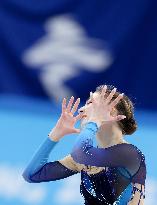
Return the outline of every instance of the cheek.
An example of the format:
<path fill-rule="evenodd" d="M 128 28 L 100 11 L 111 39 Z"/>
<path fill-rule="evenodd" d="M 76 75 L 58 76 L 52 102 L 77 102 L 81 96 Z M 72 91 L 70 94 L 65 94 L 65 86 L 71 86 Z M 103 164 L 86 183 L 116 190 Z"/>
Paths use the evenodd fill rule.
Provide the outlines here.
<path fill-rule="evenodd" d="M 92 111 L 93 107 L 92 103 L 91 105 L 90 103 L 86 108 L 86 113 L 88 114 Z"/>

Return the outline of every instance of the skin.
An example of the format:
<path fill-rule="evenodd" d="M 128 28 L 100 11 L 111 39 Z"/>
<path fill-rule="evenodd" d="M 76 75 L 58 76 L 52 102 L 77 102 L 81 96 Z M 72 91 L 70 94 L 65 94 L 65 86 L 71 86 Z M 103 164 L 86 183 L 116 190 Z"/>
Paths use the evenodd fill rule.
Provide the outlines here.
<path fill-rule="evenodd" d="M 66 108 L 66 100 L 64 97 L 62 104 L 62 112 L 60 117 L 56 125 L 51 132 L 51 137 L 54 141 L 58 141 L 63 137 L 68 134 L 75 133 L 79 133 L 83 127 L 87 122 L 91 121 L 95 122 L 98 126 L 99 127 L 98 136 L 98 141 L 101 143 L 98 145 L 102 146 L 107 140 L 108 144 L 109 145 L 114 143 L 116 144 L 121 141 L 122 141 L 122 134 L 121 130 L 116 122 L 120 120 L 125 118 L 127 116 L 121 115 L 117 115 L 116 112 L 115 106 L 123 96 L 123 94 L 120 94 L 111 104 L 110 102 L 113 96 L 117 89 L 113 89 L 109 96 L 106 99 L 105 96 L 107 87 L 106 87 L 102 90 L 102 94 L 96 93 L 92 94 L 92 92 L 90 92 L 90 101 L 88 100 L 85 105 L 85 106 L 78 110 L 79 114 L 75 116 L 74 115 L 78 108 L 78 106 L 80 102 L 80 98 L 78 98 L 72 108 L 72 105 L 74 101 L 74 97 L 72 96 L 69 101 L 69 102 Z M 75 123 L 79 120 L 81 120 L 81 128 L 79 129 L 74 128 Z M 104 130 L 107 131 L 106 138 L 101 136 L 104 135 Z"/>
<path fill-rule="evenodd" d="M 94 119 L 92 115 L 92 118 L 90 113 L 94 110 L 95 110 L 95 105 L 94 103 L 99 101 L 100 97 L 100 94 L 97 92 L 93 92 L 95 93 L 90 92 L 90 98 L 83 107 L 79 109 L 79 112 L 82 112 L 87 115 L 81 121 L 81 128 L 91 119 L 95 122 L 101 121 L 101 117 L 102 115 L 102 121 L 104 121 L 105 122 L 100 124 L 102 125 L 100 126 L 96 136 L 98 147 L 106 148 L 113 145 L 121 143 L 128 143 L 123 139 L 123 135 L 121 130 L 117 123 L 117 121 L 122 119 L 126 117 L 123 115 L 119 115 L 119 117 L 117 111 L 114 107 L 119 101 L 123 96 L 122 94 L 118 96 L 118 97 L 113 104 L 109 107 L 107 103 L 109 103 L 112 97 L 116 90 L 114 90 L 107 100 L 106 98 L 106 103 L 102 104 L 102 111 L 99 106 L 100 112 L 98 119 L 94 117 Z M 109 116 L 104 119 L 103 115 L 104 117 L 107 112 Z M 110 111 L 108 113 L 107 109 L 109 109 L 110 107 Z M 100 106 L 101 104 L 101 102 L 97 105 Z M 103 108 L 106 106 L 106 109 Z M 113 117 L 113 118 L 111 117 L 112 115 Z"/>
<path fill-rule="evenodd" d="M 115 107 L 120 100 L 123 96 L 121 93 L 112 103 L 111 100 L 113 96 L 117 89 L 113 89 L 109 95 L 105 97 L 107 87 L 105 86 L 101 93 L 95 92 L 94 93 L 90 92 L 90 97 L 84 106 L 79 109 L 78 108 L 80 101 L 80 97 L 74 102 L 74 98 L 72 95 L 66 107 L 66 99 L 64 98 L 62 102 L 62 112 L 60 117 L 55 126 L 51 131 L 49 135 L 50 139 L 54 141 L 59 141 L 65 136 L 70 134 L 79 133 L 86 123 L 92 121 L 96 123 L 99 129 L 98 130 L 96 137 L 97 142 L 99 147 L 106 148 L 116 144 L 123 143 L 129 143 L 124 140 L 122 132 L 120 128 L 116 122 L 125 118 L 125 115 L 119 115 Z M 62 159 L 58 161 L 68 168 L 79 172 L 83 169 L 89 171 L 89 174 L 97 173 L 102 170 L 102 168 L 91 166 L 90 170 L 84 165 L 76 163 L 71 156 L 72 155 L 68 155 Z M 140 195 L 136 190 L 134 198 L 128 205 L 137 205 Z M 76 129 L 75 124 L 79 119 L 81 123 L 80 129 Z M 135 186 L 140 189 L 140 184 L 136 183 L 135 182 Z M 75 117 L 74 115 L 77 109 L 79 113 Z M 141 199 L 141 205 L 145 204 L 144 203 L 144 199 Z M 144 185 L 142 188 L 144 189 Z"/>

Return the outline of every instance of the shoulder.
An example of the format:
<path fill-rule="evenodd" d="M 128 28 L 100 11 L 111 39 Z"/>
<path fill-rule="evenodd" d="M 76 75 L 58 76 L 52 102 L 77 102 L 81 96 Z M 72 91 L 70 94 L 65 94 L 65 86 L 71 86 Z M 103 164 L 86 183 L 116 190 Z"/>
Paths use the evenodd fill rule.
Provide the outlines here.
<path fill-rule="evenodd" d="M 136 145 L 129 143 L 123 143 L 123 149 L 120 150 L 124 150 L 127 154 L 127 152 L 131 154 L 130 155 L 133 157 L 131 158 L 137 158 L 137 157 L 141 160 L 139 161 L 143 161 L 145 164 L 145 156 L 141 149 L 136 146 Z"/>
<path fill-rule="evenodd" d="M 125 165 L 127 170 L 130 172 L 131 176 L 133 176 L 139 171 L 140 167 L 143 167 L 142 170 L 146 169 L 145 162 L 145 157 L 141 150 L 135 145 L 130 143 L 124 143 L 120 146 L 119 144 L 120 151 L 121 149 L 121 153 L 120 155 L 122 159 L 123 157 L 123 161 Z"/>
<path fill-rule="evenodd" d="M 139 148 L 135 145 L 131 144 L 133 148 L 141 157 L 142 161 L 145 161 L 145 156 L 141 149 Z"/>
<path fill-rule="evenodd" d="M 124 154 L 126 153 L 127 155 L 127 153 L 131 155 L 129 156 L 140 156 L 140 159 L 141 157 L 144 161 L 145 159 L 145 157 L 142 151 L 135 145 L 131 143 L 125 142 L 127 143 L 123 143 L 117 144 L 113 146 L 111 146 L 111 148 L 113 147 L 115 149 L 120 150 L 118 151 Z"/>
<path fill-rule="evenodd" d="M 142 153 L 142 151 L 135 145 L 131 143 L 127 142 L 119 144 L 116 145 L 119 146 L 117 145 L 122 146 L 125 148 L 125 147 L 130 149 L 133 150 L 138 151 L 136 152 Z"/>

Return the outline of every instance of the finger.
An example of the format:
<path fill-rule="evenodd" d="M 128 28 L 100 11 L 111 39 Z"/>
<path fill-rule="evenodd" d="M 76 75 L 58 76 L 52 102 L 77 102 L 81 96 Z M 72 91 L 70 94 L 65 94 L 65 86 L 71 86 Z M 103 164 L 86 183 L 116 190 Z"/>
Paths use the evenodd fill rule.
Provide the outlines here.
<path fill-rule="evenodd" d="M 118 88 L 114 88 L 111 92 L 106 99 L 106 103 L 109 104 L 117 89 Z"/>
<path fill-rule="evenodd" d="M 94 93 L 90 92 L 90 98 L 93 99 L 93 94 Z"/>
<path fill-rule="evenodd" d="M 80 113 L 75 117 L 76 121 L 80 120 L 84 114 L 85 113 Z"/>
<path fill-rule="evenodd" d="M 62 112 L 65 112 L 66 108 L 66 98 L 63 98 L 62 105 Z"/>
<path fill-rule="evenodd" d="M 76 111 L 80 102 L 80 98 L 78 98 L 75 103 L 71 111 L 72 114 L 73 112 L 73 115 Z"/>
<path fill-rule="evenodd" d="M 67 106 L 67 112 L 70 112 L 72 104 L 74 100 L 74 97 L 72 96 L 69 101 L 68 105 Z"/>
<path fill-rule="evenodd" d="M 119 115 L 115 117 L 113 117 L 115 121 L 119 121 L 126 118 L 126 116 L 124 115 Z"/>
<path fill-rule="evenodd" d="M 110 108 L 116 107 L 114 106 L 117 105 L 121 98 L 122 100 L 124 93 L 121 94 L 119 94 L 117 98 L 110 103 Z"/>
<path fill-rule="evenodd" d="M 101 100 L 105 101 L 104 100 L 105 94 L 106 94 L 107 86 L 105 85 L 102 90 L 101 95 Z"/>

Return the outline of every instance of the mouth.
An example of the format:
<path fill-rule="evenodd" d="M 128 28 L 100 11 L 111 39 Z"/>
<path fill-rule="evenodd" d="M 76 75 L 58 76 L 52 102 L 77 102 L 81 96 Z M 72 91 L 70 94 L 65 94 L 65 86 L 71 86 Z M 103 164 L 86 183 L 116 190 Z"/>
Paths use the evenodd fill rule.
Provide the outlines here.
<path fill-rule="evenodd" d="M 87 115 L 83 115 L 82 118 L 88 117 L 87 116 Z"/>

